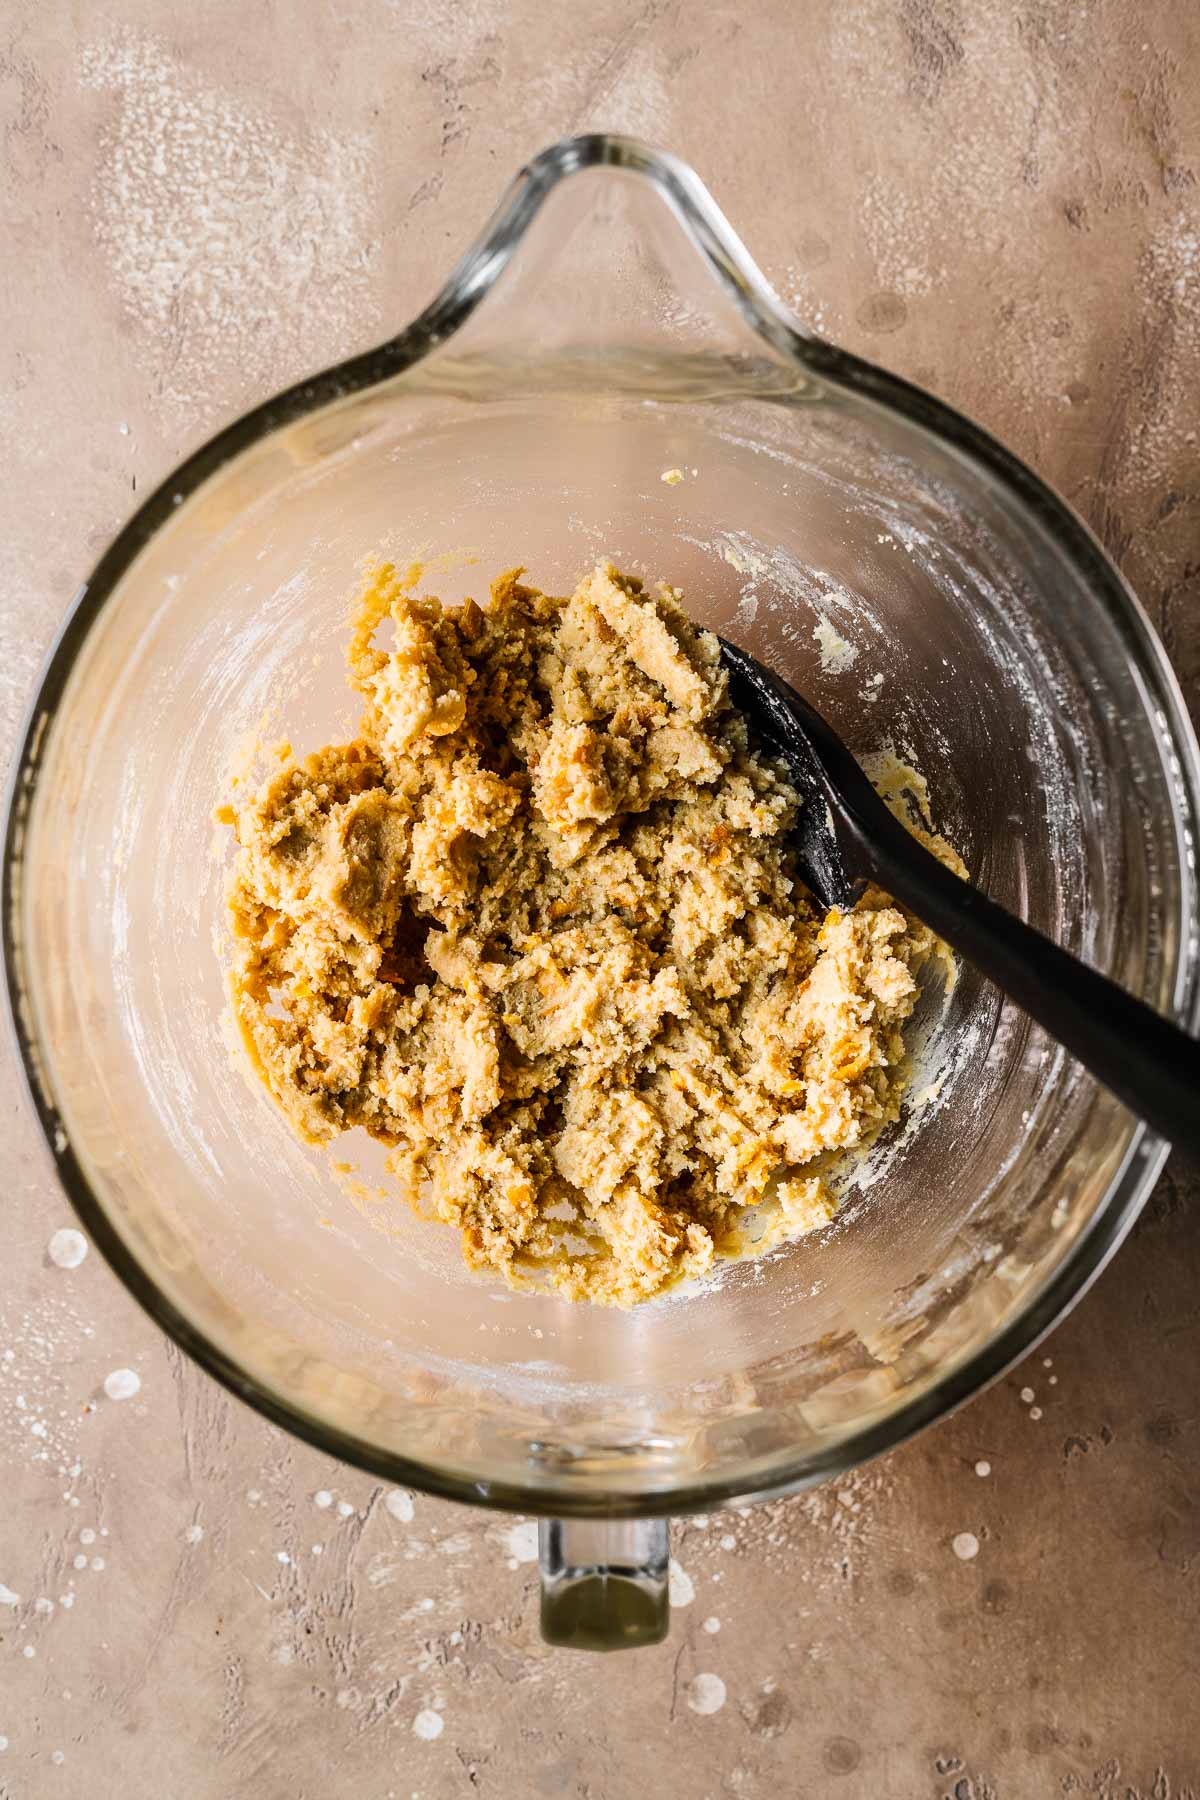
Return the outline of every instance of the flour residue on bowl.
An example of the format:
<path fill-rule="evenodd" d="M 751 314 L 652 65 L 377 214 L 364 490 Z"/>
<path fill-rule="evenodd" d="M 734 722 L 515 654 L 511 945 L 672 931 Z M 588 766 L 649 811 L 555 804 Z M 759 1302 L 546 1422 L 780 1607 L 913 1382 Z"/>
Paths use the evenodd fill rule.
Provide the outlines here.
<path fill-rule="evenodd" d="M 859 649 L 840 634 L 830 619 L 822 614 L 812 635 L 819 651 L 821 666 L 826 673 L 839 674 L 848 671 L 858 659 Z"/>

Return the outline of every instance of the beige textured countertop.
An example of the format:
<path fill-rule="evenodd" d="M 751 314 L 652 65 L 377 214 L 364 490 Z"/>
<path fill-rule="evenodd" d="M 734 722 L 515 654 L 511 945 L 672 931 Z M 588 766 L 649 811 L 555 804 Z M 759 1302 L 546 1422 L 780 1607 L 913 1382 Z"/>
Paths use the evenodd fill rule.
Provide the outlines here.
<path fill-rule="evenodd" d="M 0 21 L 0 484 L 0 743 L 7 756 L 40 661 L 79 580 L 136 499 L 190 447 L 264 393 L 395 328 L 423 304 L 520 159 L 559 134 L 599 125 L 639 132 L 693 160 L 784 295 L 825 333 L 929 385 L 1007 438 L 1092 521 L 1154 614 L 1194 706 L 1200 696 L 1200 13 L 1170 0 L 861 0 L 695 5 L 645 0 L 551 9 L 528 0 L 359 0 L 344 6 L 10 0 Z M 388 1510 L 378 1486 L 283 1437 L 194 1371 L 136 1309 L 93 1252 L 74 1272 L 52 1266 L 45 1245 L 68 1220 L 9 1055 L 0 1074 L 5 1180 L 0 1286 L 0 1602 L 0 1728 L 1 1800 L 578 1796 L 580 1800 L 825 1795 L 1010 1800 L 1065 1794 L 1168 1800 L 1200 1793 L 1200 1240 L 1197 1183 L 1170 1171 L 1118 1261 L 1046 1347 L 962 1414 L 834 1490 L 680 1530 L 681 1597 L 669 1643 L 632 1661 L 549 1652 L 539 1644 L 529 1538 L 508 1520 L 415 1497 L 411 1522 Z M 134 1400 L 104 1400 L 103 1376 L 121 1366 L 141 1376 Z M 725 1684 L 718 1711 L 693 1710 L 701 1673 Z M 980 1540 L 973 1561 L 951 1548 L 963 1531 Z"/>

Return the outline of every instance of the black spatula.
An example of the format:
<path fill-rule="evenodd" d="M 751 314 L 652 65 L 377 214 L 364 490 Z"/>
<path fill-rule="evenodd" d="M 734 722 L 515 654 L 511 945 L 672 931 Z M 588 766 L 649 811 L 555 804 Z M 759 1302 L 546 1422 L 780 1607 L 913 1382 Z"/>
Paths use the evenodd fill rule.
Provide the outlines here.
<path fill-rule="evenodd" d="M 722 657 L 729 676 L 731 697 L 765 747 L 783 759 L 803 802 L 795 835 L 800 872 L 820 905 L 847 908 L 870 880 L 894 897 L 983 972 L 1149 1125 L 1195 1160 L 1200 1160 L 1200 1043 L 1011 914 L 947 868 L 900 824 L 830 725 L 796 691 L 743 650 L 722 641 Z"/>

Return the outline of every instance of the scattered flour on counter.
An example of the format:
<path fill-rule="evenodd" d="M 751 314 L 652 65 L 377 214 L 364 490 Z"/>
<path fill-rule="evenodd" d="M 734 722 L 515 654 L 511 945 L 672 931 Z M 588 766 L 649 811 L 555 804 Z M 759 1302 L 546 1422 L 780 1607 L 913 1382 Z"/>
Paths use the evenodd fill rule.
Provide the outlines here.
<path fill-rule="evenodd" d="M 0 1583 L 0 1606 L 17 1607 L 22 1603 L 19 1595 L 2 1583 Z"/>
<path fill-rule="evenodd" d="M 199 1544 L 204 1538 L 204 1528 L 195 1522 L 186 1528 L 183 1535 L 185 1542 L 191 1545 Z"/>
<path fill-rule="evenodd" d="M 952 1539 L 952 1548 L 955 1556 L 964 1561 L 972 1560 L 977 1556 L 980 1548 L 978 1538 L 971 1532 L 961 1532 Z"/>
<path fill-rule="evenodd" d="M 424 1740 L 431 1741 L 440 1736 L 444 1728 L 444 1721 L 440 1714 L 430 1709 L 423 1709 L 417 1713 L 413 1721 L 412 1729 L 415 1735 Z"/>
<path fill-rule="evenodd" d="M 986 1478 L 990 1476 L 991 1472 L 991 1465 L 989 1461 L 982 1459 L 977 1461 L 974 1467 L 974 1471 L 977 1476 L 981 1478 Z"/>
<path fill-rule="evenodd" d="M 49 1240 L 47 1251 L 50 1261 L 56 1266 L 64 1270 L 72 1270 L 80 1266 L 88 1253 L 88 1242 L 82 1233 L 72 1228 L 64 1228 L 55 1232 Z"/>
<path fill-rule="evenodd" d="M 0 1446 L 11 1461 L 26 1460 L 64 1478 L 63 1500 L 69 1505 L 74 1499 L 70 1488 L 83 1471 L 77 1447 L 86 1416 L 95 1410 L 93 1403 L 80 1404 L 78 1359 L 95 1330 L 85 1323 L 74 1306 L 74 1284 L 53 1281 L 27 1310 L 0 1316 L 7 1344 L 0 1354 Z"/>
<path fill-rule="evenodd" d="M 710 1616 L 703 1622 L 703 1628 L 706 1633 L 713 1635 L 719 1633 L 721 1626 L 721 1622 L 717 1616 Z"/>
<path fill-rule="evenodd" d="M 289 131 L 242 93 L 202 80 L 155 38 L 124 30 L 85 47 L 80 62 L 81 85 L 106 96 L 94 181 L 88 199 L 95 235 L 121 303 L 142 331 L 167 335 L 173 354 L 161 399 L 178 412 L 207 403 L 223 365 L 234 362 L 251 388 L 274 379 L 283 364 L 316 365 L 345 355 L 347 342 L 370 330 L 378 312 L 371 300 L 379 242 L 367 137 L 335 134 L 306 122 Z"/>
<path fill-rule="evenodd" d="M 136 1372 L 128 1368 L 118 1368 L 105 1377 L 103 1384 L 104 1392 L 111 1401 L 124 1401 L 135 1397 L 141 1389 L 141 1381 Z"/>
<path fill-rule="evenodd" d="M 313 1504 L 320 1509 L 328 1509 L 332 1504 L 333 1500 L 333 1496 L 331 1492 L 327 1490 L 317 1490 L 313 1496 Z"/>
<path fill-rule="evenodd" d="M 687 1704 L 692 1711 L 701 1715 L 716 1714 L 723 1706 L 726 1699 L 726 1685 L 720 1677 L 712 1673 L 701 1673 L 696 1675 L 690 1683 L 687 1692 Z"/>
<path fill-rule="evenodd" d="M 894 1490 L 894 1480 L 885 1466 L 872 1465 L 843 1474 L 836 1489 L 827 1485 L 795 1497 L 764 1502 L 749 1508 L 733 1509 L 704 1519 L 686 1518 L 676 1524 L 681 1556 L 691 1560 L 697 1550 L 710 1556 L 717 1550 L 739 1555 L 793 1583 L 844 1593 L 846 1582 L 855 1580 L 869 1561 L 876 1539 L 886 1531 L 886 1512 Z M 794 1534 L 798 1515 L 804 1522 L 801 1554 Z M 718 1568 L 704 1579 L 719 1581 L 723 1572 Z"/>
<path fill-rule="evenodd" d="M 394 1489 L 385 1497 L 385 1507 L 390 1516 L 402 1523 L 412 1522 L 414 1515 L 414 1505 L 412 1496 L 408 1491 L 401 1489 Z"/>

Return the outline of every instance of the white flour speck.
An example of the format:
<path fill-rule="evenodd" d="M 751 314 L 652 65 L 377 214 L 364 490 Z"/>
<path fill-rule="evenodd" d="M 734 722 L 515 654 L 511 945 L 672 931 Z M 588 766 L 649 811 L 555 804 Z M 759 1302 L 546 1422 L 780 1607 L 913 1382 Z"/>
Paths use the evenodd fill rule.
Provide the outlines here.
<path fill-rule="evenodd" d="M 52 1751 L 51 1760 L 54 1765 L 62 1765 L 65 1761 L 65 1753 L 59 1750 Z"/>
<path fill-rule="evenodd" d="M 96 1533 L 94 1529 L 90 1528 L 83 1528 L 79 1534 L 79 1540 L 82 1545 L 89 1546 L 95 1543 L 96 1539 Z"/>
<path fill-rule="evenodd" d="M 668 1587 L 670 1603 L 673 1608 L 684 1607 L 692 1603 L 695 1597 L 695 1587 L 692 1579 L 684 1569 L 672 1558 L 669 1562 L 668 1575 Z"/>
<path fill-rule="evenodd" d="M 726 1685 L 720 1677 L 711 1673 L 701 1673 L 696 1675 L 690 1683 L 687 1692 L 687 1704 L 692 1711 L 701 1715 L 711 1715 L 719 1711 L 726 1701 Z"/>
<path fill-rule="evenodd" d="M 337 1509 L 338 1515 L 344 1519 L 353 1516 L 355 1510 L 352 1504 L 346 1501 L 338 1502 Z"/>
<path fill-rule="evenodd" d="M 88 1242 L 82 1233 L 72 1228 L 64 1228 L 55 1232 L 48 1242 L 47 1253 L 52 1263 L 64 1270 L 76 1269 L 83 1261 L 88 1253 Z"/>
<path fill-rule="evenodd" d="M 430 1742 L 440 1736 L 444 1728 L 444 1721 L 440 1714 L 430 1709 L 423 1709 L 417 1713 L 413 1721 L 412 1729 L 415 1735 Z"/>
<path fill-rule="evenodd" d="M 90 1567 L 93 1572 L 102 1572 L 106 1567 L 106 1561 L 104 1557 L 100 1556 L 94 1556 L 91 1560 Z"/>
<path fill-rule="evenodd" d="M 503 1533 L 503 1541 L 510 1557 L 519 1564 L 536 1560 L 538 1556 L 538 1527 L 536 1521 L 523 1521 L 507 1528 Z"/>
<path fill-rule="evenodd" d="M 86 1568 L 88 1563 L 88 1559 L 86 1555 L 79 1553 L 73 1558 L 73 1565 L 76 1570 L 82 1570 Z"/>
<path fill-rule="evenodd" d="M 27 1659 L 33 1659 L 37 1654 L 36 1649 L 33 1645 L 28 1644 L 23 1647 L 22 1655 Z"/>
<path fill-rule="evenodd" d="M 1037 1406 L 1031 1406 L 1029 1413 L 1029 1417 L 1031 1421 L 1036 1422 L 1042 1418 L 1043 1414 L 1042 1409 Z"/>
<path fill-rule="evenodd" d="M 311 1554 L 316 1557 L 323 1554 L 323 1544 L 319 1543 L 314 1543 L 311 1547 Z"/>
<path fill-rule="evenodd" d="M 0 1735 L 0 1753 L 6 1752 L 9 1747 L 9 1739 L 5 1735 Z"/>
<path fill-rule="evenodd" d="M 713 1635 L 719 1633 L 722 1624 L 717 1616 L 710 1616 L 703 1622 L 703 1628 L 706 1633 Z"/>
<path fill-rule="evenodd" d="M 184 1540 L 190 1545 L 197 1545 L 203 1540 L 204 1530 L 201 1525 L 193 1523 L 184 1530 Z"/>
<path fill-rule="evenodd" d="M 1035 1399 L 1035 1392 L 1031 1387 L 1025 1386 L 1020 1392 L 1019 1398 L 1025 1405 L 1031 1405 Z"/>
<path fill-rule="evenodd" d="M 20 1596 L 15 1592 L 0 1582 L 0 1606 L 6 1606 L 15 1607 L 21 1604 Z"/>
<path fill-rule="evenodd" d="M 972 1532 L 961 1532 L 952 1539 L 952 1548 L 955 1554 L 960 1560 L 968 1561 L 977 1556 L 980 1547 L 978 1539 Z"/>
<path fill-rule="evenodd" d="M 128 1368 L 118 1368 L 105 1377 L 103 1384 L 104 1392 L 111 1401 L 122 1401 L 131 1399 L 140 1391 L 141 1381 L 136 1372 Z"/>
<path fill-rule="evenodd" d="M 720 1540 L 720 1548 L 725 1551 L 733 1551 L 737 1546 L 737 1541 L 735 1536 L 731 1534 L 724 1534 Z"/>
<path fill-rule="evenodd" d="M 989 1461 L 982 1459 L 975 1463 L 975 1472 L 978 1477 L 983 1478 L 990 1476 L 991 1472 L 991 1465 Z"/>
<path fill-rule="evenodd" d="M 412 1495 L 404 1489 L 394 1489 L 385 1497 L 385 1507 L 390 1516 L 402 1523 L 412 1522 L 414 1515 L 414 1507 Z"/>
<path fill-rule="evenodd" d="M 332 1493 L 327 1490 L 319 1490 L 313 1494 L 313 1504 L 320 1509 L 325 1509 L 331 1506 L 333 1499 Z"/>
<path fill-rule="evenodd" d="M 289 1553 L 285 1551 L 279 1551 L 275 1553 L 276 1559 L 281 1565 L 290 1565 L 291 1559 Z"/>
<path fill-rule="evenodd" d="M 54 1602 L 46 1596 L 38 1596 L 33 1603 L 34 1612 L 44 1616 L 50 1616 L 55 1610 Z"/>

